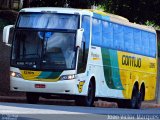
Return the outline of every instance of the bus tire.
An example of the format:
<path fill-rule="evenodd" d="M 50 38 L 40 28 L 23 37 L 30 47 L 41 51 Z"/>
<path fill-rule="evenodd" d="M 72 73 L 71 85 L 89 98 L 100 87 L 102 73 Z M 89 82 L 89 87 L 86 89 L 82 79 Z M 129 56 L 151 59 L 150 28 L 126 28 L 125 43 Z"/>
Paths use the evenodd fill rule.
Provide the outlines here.
<path fill-rule="evenodd" d="M 27 92 L 26 95 L 27 102 L 30 104 L 37 104 L 39 100 L 39 95 L 40 94 L 36 93 Z"/>
<path fill-rule="evenodd" d="M 141 106 L 143 99 L 144 94 L 145 94 L 143 89 L 142 87 L 138 93 L 138 99 L 135 107 L 136 109 L 140 109 L 141 107 Z"/>
<path fill-rule="evenodd" d="M 95 85 L 91 80 L 88 87 L 88 91 L 87 96 L 77 96 L 77 98 L 75 100 L 75 104 L 79 106 L 85 106 L 92 107 L 94 102 L 95 96 Z"/>
<path fill-rule="evenodd" d="M 122 99 L 124 100 L 119 100 L 117 103 L 119 108 L 126 108 L 135 109 L 139 109 L 141 105 L 142 100 L 141 102 L 142 99 L 140 98 L 142 98 L 139 92 L 137 87 L 135 85 L 132 91 L 132 96 L 130 100 L 126 100 Z"/>
<path fill-rule="evenodd" d="M 134 109 L 138 109 L 140 108 L 136 105 L 138 105 L 139 97 L 139 91 L 137 87 L 135 85 L 133 88 L 131 100 L 128 100 L 127 107 L 128 108 Z"/>

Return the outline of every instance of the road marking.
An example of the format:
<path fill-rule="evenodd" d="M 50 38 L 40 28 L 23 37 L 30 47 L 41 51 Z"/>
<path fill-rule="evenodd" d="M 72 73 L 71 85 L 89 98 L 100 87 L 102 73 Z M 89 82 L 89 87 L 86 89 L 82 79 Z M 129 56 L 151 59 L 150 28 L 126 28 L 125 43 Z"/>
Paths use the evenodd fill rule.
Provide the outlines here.
<path fill-rule="evenodd" d="M 85 114 L 87 113 L 74 112 L 59 110 L 45 109 L 43 109 L 43 105 L 42 104 L 42 108 L 39 109 L 35 108 L 26 108 L 22 106 L 23 107 L 15 107 L 14 105 L 14 107 L 11 105 L 12 106 L 0 105 L 0 114 Z"/>

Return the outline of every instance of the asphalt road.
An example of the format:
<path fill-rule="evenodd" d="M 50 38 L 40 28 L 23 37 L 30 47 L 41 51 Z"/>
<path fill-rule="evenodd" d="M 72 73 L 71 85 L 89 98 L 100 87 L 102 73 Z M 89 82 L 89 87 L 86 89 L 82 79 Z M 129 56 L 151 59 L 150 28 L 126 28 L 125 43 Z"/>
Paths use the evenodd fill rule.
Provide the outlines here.
<path fill-rule="evenodd" d="M 114 120 L 120 119 L 124 120 L 127 119 L 131 120 L 135 119 L 142 120 L 151 120 L 160 119 L 160 108 L 140 109 L 141 110 L 131 109 L 126 109 L 112 108 L 108 108 L 88 107 L 69 106 L 49 105 L 38 105 L 26 104 L 20 103 L 22 104 L 16 103 L 7 103 L 1 102 L 0 105 L 0 119 L 3 120 L 109 120 L 107 119 Z"/>

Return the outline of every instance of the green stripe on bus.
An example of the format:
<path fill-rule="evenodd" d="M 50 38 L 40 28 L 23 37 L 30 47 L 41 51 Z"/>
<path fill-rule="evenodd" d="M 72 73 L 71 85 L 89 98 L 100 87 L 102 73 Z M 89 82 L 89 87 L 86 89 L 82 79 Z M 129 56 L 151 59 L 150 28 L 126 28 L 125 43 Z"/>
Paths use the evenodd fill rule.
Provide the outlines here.
<path fill-rule="evenodd" d="M 109 88 L 113 89 L 117 89 L 122 90 L 123 88 L 120 77 L 120 73 L 119 69 L 118 60 L 117 51 L 113 50 L 110 50 L 106 48 L 101 48 L 103 63 L 104 74 L 106 83 Z"/>
<path fill-rule="evenodd" d="M 59 77 L 62 72 L 43 72 L 36 78 L 43 79 L 55 79 Z"/>

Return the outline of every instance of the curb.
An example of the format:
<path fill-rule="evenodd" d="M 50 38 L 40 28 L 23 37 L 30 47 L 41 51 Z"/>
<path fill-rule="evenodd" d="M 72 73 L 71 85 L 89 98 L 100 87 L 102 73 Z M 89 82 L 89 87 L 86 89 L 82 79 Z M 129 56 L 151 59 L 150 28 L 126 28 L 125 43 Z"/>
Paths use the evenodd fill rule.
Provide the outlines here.
<path fill-rule="evenodd" d="M 111 102 L 101 101 L 97 101 L 95 102 L 94 103 L 95 107 L 99 107 L 108 108 L 117 108 L 117 106 L 118 108 L 117 103 Z"/>
<path fill-rule="evenodd" d="M 146 102 L 142 103 L 142 108 L 160 108 L 160 104 L 152 103 L 153 102 L 149 103 L 144 103 Z"/>
<path fill-rule="evenodd" d="M 11 102 L 20 103 L 24 103 L 26 101 L 25 97 L 21 97 L 7 96 L 0 96 L 0 102 Z"/>
<path fill-rule="evenodd" d="M 98 101 L 94 103 L 95 107 L 99 107 L 110 108 L 118 108 L 118 107 L 117 103 L 111 102 L 102 101 Z M 160 104 L 152 103 L 154 102 L 143 102 L 141 106 L 142 110 L 144 108 L 160 108 Z"/>

